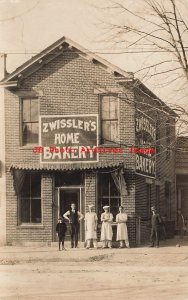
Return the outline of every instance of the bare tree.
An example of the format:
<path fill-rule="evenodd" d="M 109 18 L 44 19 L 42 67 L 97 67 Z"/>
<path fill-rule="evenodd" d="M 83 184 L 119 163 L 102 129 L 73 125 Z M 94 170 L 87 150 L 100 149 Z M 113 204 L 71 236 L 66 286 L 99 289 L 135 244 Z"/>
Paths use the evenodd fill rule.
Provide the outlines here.
<path fill-rule="evenodd" d="M 105 31 L 105 39 L 112 43 L 116 53 L 122 54 L 122 53 L 143 54 L 144 58 L 137 68 L 134 73 L 142 82 L 150 81 L 150 85 L 163 89 L 167 87 L 172 93 L 172 100 L 168 99 L 168 104 L 179 116 L 178 123 L 176 127 L 177 136 L 188 135 L 188 107 L 186 101 L 188 89 L 188 4 L 187 0 L 139 0 L 135 1 L 123 0 L 110 0 L 100 9 L 105 17 L 103 23 Z M 154 102 L 158 101 L 156 96 L 152 98 Z M 137 87 L 137 82 L 135 79 L 135 84 Z"/>
<path fill-rule="evenodd" d="M 113 21 L 108 22 L 108 33 L 110 33 L 110 38 L 116 44 L 123 46 L 124 51 L 129 50 L 148 53 L 160 54 L 161 59 L 157 59 L 157 62 L 152 56 L 152 63 L 137 70 L 136 73 L 146 71 L 145 76 L 157 76 L 163 74 L 169 74 L 171 82 L 173 82 L 181 77 L 186 79 L 187 84 L 188 82 L 188 2 L 186 6 L 186 0 L 139 0 L 141 11 L 136 3 L 130 7 L 129 1 L 125 0 L 111 0 L 107 10 L 115 13 L 116 18 L 113 18 Z"/>

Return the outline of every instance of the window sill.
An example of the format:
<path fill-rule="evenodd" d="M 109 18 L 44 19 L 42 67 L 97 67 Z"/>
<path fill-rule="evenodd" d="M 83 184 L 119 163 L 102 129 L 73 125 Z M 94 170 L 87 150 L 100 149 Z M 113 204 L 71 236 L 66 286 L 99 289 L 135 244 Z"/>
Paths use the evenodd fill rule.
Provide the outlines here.
<path fill-rule="evenodd" d="M 27 229 L 25 228 L 29 229 L 33 228 L 31 229 L 35 228 L 33 229 L 39 228 L 40 229 L 44 229 L 44 225 L 42 224 L 21 224 L 17 226 L 17 228 L 22 229 Z"/>
<path fill-rule="evenodd" d="M 121 145 L 119 144 L 113 143 L 115 144 L 111 143 L 113 144 L 101 144 L 97 146 L 100 148 L 104 147 L 109 148 L 121 148 Z"/>
<path fill-rule="evenodd" d="M 29 144 L 31 145 L 27 145 L 21 146 L 18 148 L 21 150 L 32 150 L 36 147 L 40 147 L 39 146 L 38 144 L 31 144 L 33 145 Z"/>

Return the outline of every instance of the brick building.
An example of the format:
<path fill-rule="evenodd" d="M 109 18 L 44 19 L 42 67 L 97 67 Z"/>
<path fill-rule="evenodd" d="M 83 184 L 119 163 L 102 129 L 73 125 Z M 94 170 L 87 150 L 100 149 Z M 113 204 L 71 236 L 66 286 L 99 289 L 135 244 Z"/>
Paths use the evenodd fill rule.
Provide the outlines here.
<path fill-rule="evenodd" d="M 176 154 L 176 163 L 175 167 L 176 179 L 177 202 L 176 203 L 177 209 L 181 209 L 183 215 L 185 220 L 188 221 L 188 138 L 187 136 L 177 137 Z"/>
<path fill-rule="evenodd" d="M 91 53 L 67 38 L 64 37 L 25 63 L 1 81 L 1 85 L 5 87 L 6 173 L 6 196 L 7 244 L 31 242 L 41 242 L 50 243 L 56 240 L 55 227 L 58 215 L 62 215 L 69 207 L 72 201 L 76 203 L 80 211 L 85 214 L 88 204 L 94 204 L 97 214 L 101 214 L 103 205 L 109 204 L 115 218 L 120 204 L 124 206 L 129 216 L 128 223 L 129 238 L 133 247 L 148 240 L 149 234 L 149 229 L 147 220 L 150 216 L 150 207 L 155 204 L 166 221 L 167 227 L 172 225 L 175 219 L 174 151 L 172 146 L 175 141 L 175 113 L 158 98 L 130 73 L 125 72 L 101 58 Z M 139 147 L 143 149 L 155 149 L 156 153 L 142 153 L 134 147 Z M 81 226 L 80 240 L 84 242 L 84 221 Z M 41 145 L 43 153 L 36 153 Z M 114 239 L 116 226 L 114 223 Z M 99 232 L 101 224 L 99 220 Z"/>

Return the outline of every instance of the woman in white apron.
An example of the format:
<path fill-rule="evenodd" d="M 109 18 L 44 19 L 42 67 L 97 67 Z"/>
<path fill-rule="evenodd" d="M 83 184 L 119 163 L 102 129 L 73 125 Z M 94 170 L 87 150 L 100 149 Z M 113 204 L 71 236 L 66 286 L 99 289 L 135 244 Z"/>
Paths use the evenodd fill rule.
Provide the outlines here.
<path fill-rule="evenodd" d="M 88 205 L 89 210 L 90 211 L 86 213 L 85 218 L 85 223 L 86 241 L 86 249 L 89 249 L 91 245 L 91 240 L 93 240 L 94 249 L 95 248 L 97 248 L 97 220 L 98 222 L 97 214 L 93 211 L 94 205 Z"/>
<path fill-rule="evenodd" d="M 126 213 L 124 213 L 123 208 L 121 205 L 119 208 L 119 212 L 116 216 L 117 230 L 117 236 L 116 240 L 119 241 L 120 241 L 120 247 L 118 248 L 123 248 L 125 243 L 127 248 L 130 248 L 129 243 L 128 237 L 127 226 L 126 221 L 127 223 L 127 218 L 128 218 Z"/>
<path fill-rule="evenodd" d="M 102 248 L 103 248 L 107 247 L 112 248 L 112 234 L 113 236 L 112 228 L 112 224 L 113 216 L 109 211 L 109 206 L 104 206 L 103 209 L 104 209 L 104 213 L 101 214 L 101 219 L 102 223 L 101 234 Z"/>

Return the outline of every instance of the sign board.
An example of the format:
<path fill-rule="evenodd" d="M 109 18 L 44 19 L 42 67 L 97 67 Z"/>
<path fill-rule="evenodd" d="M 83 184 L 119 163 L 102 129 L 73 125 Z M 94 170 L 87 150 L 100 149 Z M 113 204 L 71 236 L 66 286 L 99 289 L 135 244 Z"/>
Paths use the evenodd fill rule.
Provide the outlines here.
<path fill-rule="evenodd" d="M 145 176 L 155 178 L 156 174 L 156 127 L 154 122 L 152 119 L 141 113 L 137 113 L 136 120 L 136 129 L 135 127 L 136 135 L 136 143 L 137 147 L 144 149 L 146 148 L 154 151 L 148 151 L 149 153 L 145 151 L 140 152 L 136 154 L 136 173 Z"/>
<path fill-rule="evenodd" d="M 91 114 L 93 115 L 46 115 L 40 116 L 40 146 L 43 147 L 43 151 L 41 154 L 40 159 L 41 163 L 64 163 L 93 162 L 98 162 L 98 153 L 95 152 L 95 148 L 97 148 L 98 144 L 98 115 Z"/>

